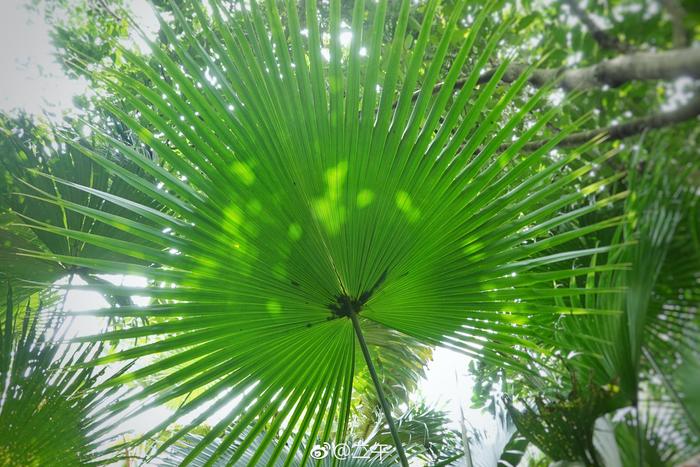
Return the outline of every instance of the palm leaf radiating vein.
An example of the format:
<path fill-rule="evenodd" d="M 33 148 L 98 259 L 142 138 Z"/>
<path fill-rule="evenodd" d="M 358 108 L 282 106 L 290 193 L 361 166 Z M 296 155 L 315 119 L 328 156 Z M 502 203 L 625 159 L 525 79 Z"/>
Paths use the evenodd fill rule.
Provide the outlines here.
<path fill-rule="evenodd" d="M 211 13 L 191 2 L 204 31 L 198 35 L 176 10 L 177 33 L 164 21 L 161 28 L 170 50 L 155 47 L 149 60 L 124 50 L 125 58 L 151 81 L 146 85 L 115 70 L 100 75 L 109 88 L 139 110 L 138 118 L 106 103 L 159 157 L 159 165 L 118 141 L 112 142 L 160 185 L 129 172 L 85 148 L 84 153 L 163 206 L 158 210 L 78 186 L 129 210 L 143 222 L 64 205 L 145 240 L 140 246 L 97 235 L 53 228 L 55 232 L 134 257 L 138 262 L 54 256 L 55 260 L 103 271 L 144 275 L 157 285 L 149 292 L 160 302 L 145 308 L 122 307 L 98 312 L 110 316 L 148 316 L 151 324 L 94 337 L 100 339 L 150 336 L 153 342 L 100 359 L 99 363 L 158 354 L 157 360 L 110 383 L 155 376 L 157 381 L 114 408 L 125 411 L 135 400 L 153 406 L 198 390 L 174 415 L 146 437 L 171 424 L 180 416 L 215 402 L 161 447 L 165 448 L 234 398 L 240 402 L 189 452 L 188 462 L 222 435 L 209 461 L 213 462 L 235 442 L 239 449 L 228 463 L 233 465 L 261 431 L 266 433 L 251 461 L 255 463 L 274 437 L 279 437 L 272 463 L 286 444 L 294 454 L 304 439 L 343 441 L 349 413 L 356 351 L 350 312 L 410 335 L 428 344 L 445 344 L 472 355 L 487 350 L 506 364 L 517 365 L 515 345 L 534 346 L 529 339 L 561 313 L 585 311 L 555 306 L 552 297 L 583 292 L 551 288 L 551 281 L 575 275 L 565 261 L 603 249 L 547 254 L 548 249 L 617 223 L 617 219 L 552 235 L 553 230 L 613 200 L 609 198 L 568 213 L 565 209 L 599 188 L 605 181 L 576 190 L 568 188 L 592 168 L 573 153 L 555 162 L 544 158 L 566 131 L 534 153 L 522 157 L 519 150 L 555 113 L 550 111 L 516 139 L 515 130 L 548 89 L 543 89 L 505 120 L 504 111 L 527 82 L 526 73 L 503 93 L 496 88 L 507 65 L 506 59 L 486 85 L 475 86 L 509 21 L 489 36 L 482 51 L 472 50 L 487 12 L 482 13 L 465 33 L 460 24 L 464 2 L 459 2 L 429 62 L 424 57 L 438 2 L 429 2 L 421 29 L 410 50 L 405 50 L 410 3 L 403 1 L 390 43 L 383 44 L 387 2 L 355 1 L 350 29 L 353 35 L 349 48 L 342 45 L 340 1 L 330 1 L 329 42 L 319 29 L 316 1 L 310 0 L 300 9 L 290 0 L 280 12 L 277 2 L 238 2 L 231 9 L 213 0 Z M 447 64 L 448 45 L 455 34 L 465 34 L 458 52 Z M 469 60 L 471 71 L 459 91 L 453 86 Z M 497 149 L 506 141 L 513 143 L 504 153 Z M 444 83 L 436 95 L 431 91 L 440 79 Z"/>

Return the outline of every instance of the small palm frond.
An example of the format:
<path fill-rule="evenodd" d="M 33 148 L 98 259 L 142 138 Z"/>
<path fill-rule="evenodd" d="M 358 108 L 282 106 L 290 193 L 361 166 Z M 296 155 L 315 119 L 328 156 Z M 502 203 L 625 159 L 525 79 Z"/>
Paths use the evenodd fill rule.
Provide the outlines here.
<path fill-rule="evenodd" d="M 429 1 L 417 36 L 407 42 L 410 2 L 402 2 L 396 24 L 386 25 L 387 0 L 354 2 L 350 23 L 341 21 L 341 1 L 331 0 L 328 31 L 319 31 L 317 1 L 305 2 L 301 13 L 297 2 L 236 2 L 232 9 L 215 0 L 208 12 L 196 1 L 189 2 L 197 21 L 189 21 L 173 6 L 175 29 L 165 20 L 160 26 L 166 47 L 154 46 L 148 60 L 124 49 L 123 56 L 147 83 L 114 69 L 96 77 L 137 111 L 132 114 L 104 102 L 158 157 L 157 161 L 113 138 L 104 138 L 144 174 L 129 170 L 74 140 L 66 142 L 153 202 L 147 205 L 73 183 L 70 187 L 126 210 L 116 215 L 85 209 L 47 192 L 44 199 L 139 239 L 127 242 L 110 233 L 86 232 L 71 227 L 42 225 L 45 230 L 118 254 L 120 258 L 37 253 L 39 257 L 110 273 L 142 275 L 156 284 L 148 293 L 161 302 L 147 307 L 122 307 L 96 312 L 109 317 L 149 317 L 158 323 L 93 336 L 88 341 L 148 337 L 152 342 L 96 360 L 98 364 L 156 355 L 150 364 L 112 381 L 114 385 L 155 375 L 159 380 L 112 408 L 123 413 L 134 402 L 150 408 L 198 390 L 175 414 L 143 437 L 149 437 L 212 400 L 217 400 L 160 447 L 166 449 L 233 399 L 238 402 L 182 461 L 191 462 L 216 440 L 220 440 L 209 461 L 216 462 L 234 443 L 238 448 L 227 464 L 236 464 L 264 429 L 266 434 L 250 461 L 258 462 L 274 438 L 278 444 L 271 463 L 287 449 L 294 456 L 307 439 L 301 458 L 306 463 L 313 443 L 346 439 L 356 365 L 357 316 L 414 338 L 426 345 L 443 345 L 516 368 L 528 357 L 521 347 L 547 352 L 540 344 L 559 315 L 590 312 L 585 308 L 555 305 L 553 298 L 581 293 L 577 288 L 552 289 L 552 279 L 567 279 L 580 273 L 567 265 L 573 259 L 607 251 L 606 247 L 552 251 L 591 233 L 619 225 L 619 217 L 565 231 L 556 230 L 625 196 L 624 192 L 585 204 L 586 197 L 620 176 L 576 186 L 594 165 L 579 158 L 595 141 L 554 161 L 547 154 L 574 127 L 565 129 L 540 149 L 525 155 L 519 150 L 559 111 L 553 108 L 517 137 L 515 130 L 548 92 L 545 86 L 515 110 L 512 103 L 527 84 L 528 71 L 505 89 L 499 83 L 509 63 L 507 56 L 487 84 L 477 82 L 511 20 L 504 18 L 477 54 L 472 47 L 490 10 L 486 7 L 466 29 L 462 26 L 466 2 L 459 1 L 428 60 L 426 56 L 437 1 Z M 446 58 L 455 35 L 464 36 L 453 57 Z M 343 30 L 353 34 L 348 48 L 340 42 Z M 198 35 L 191 29 L 194 22 L 206 26 Z M 382 43 L 387 27 L 392 31 L 389 44 Z M 465 82 L 455 86 L 468 64 Z"/>
<path fill-rule="evenodd" d="M 116 389 L 94 390 L 102 373 L 82 365 L 99 352 L 100 347 L 94 344 L 85 344 L 77 347 L 61 345 L 56 334 L 64 319 L 56 313 L 48 318 L 42 317 L 51 310 L 25 310 L 21 321 L 16 319 L 17 309 L 13 307 L 12 290 L 9 288 L 4 322 L 0 326 L 0 465 L 53 465 L 80 466 L 108 462 L 106 447 L 113 440 L 104 424 L 104 406 L 110 402 Z"/>
<path fill-rule="evenodd" d="M 594 447 L 593 441 L 595 422 L 601 416 L 610 411 L 612 395 L 595 384 L 581 385 L 574 383 L 573 389 L 567 396 L 556 399 L 545 399 L 538 396 L 534 396 L 534 406 L 527 404 L 520 411 L 511 401 L 507 400 L 508 411 L 519 432 L 554 461 L 582 462 L 586 465 L 597 465 L 598 455 Z"/>
<path fill-rule="evenodd" d="M 423 460 L 433 465 L 452 458 L 461 451 L 459 434 L 454 430 L 448 428 L 450 420 L 448 414 L 422 401 L 409 402 L 403 411 L 396 419 L 397 427 L 400 437 L 409 457 Z M 393 442 L 390 431 L 384 422 L 380 420 L 371 436 L 364 440 L 367 446 L 380 445 L 390 446 Z"/>

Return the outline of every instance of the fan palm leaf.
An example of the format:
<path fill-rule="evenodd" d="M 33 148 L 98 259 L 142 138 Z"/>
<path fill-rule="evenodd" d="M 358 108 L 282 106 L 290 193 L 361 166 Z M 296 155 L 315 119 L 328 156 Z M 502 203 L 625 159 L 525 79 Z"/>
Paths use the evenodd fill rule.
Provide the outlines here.
<path fill-rule="evenodd" d="M 552 252 L 553 248 L 620 223 L 617 218 L 559 233 L 554 229 L 624 197 L 624 193 L 572 208 L 612 179 L 576 186 L 593 165 L 578 157 L 594 142 L 553 161 L 547 155 L 571 127 L 534 152 L 523 156 L 520 150 L 558 110 L 543 115 L 521 135 L 514 131 L 548 91 L 545 86 L 520 108 L 505 112 L 527 83 L 527 72 L 504 90 L 499 85 L 508 57 L 485 85 L 476 85 L 510 19 L 489 34 L 483 51 L 472 50 L 488 8 L 465 30 L 461 24 L 464 1 L 454 10 L 428 63 L 424 59 L 437 2 L 429 2 L 421 29 L 407 49 L 409 2 L 403 2 L 389 44 L 383 44 L 387 2 L 355 1 L 349 26 L 341 20 L 340 1 L 330 1 L 329 31 L 319 31 L 315 0 L 303 3 L 306 30 L 301 29 L 297 2 L 236 2 L 230 7 L 213 0 L 210 12 L 191 1 L 201 33 L 173 6 L 178 32 L 162 20 L 163 47 L 154 46 L 149 59 L 124 50 L 124 58 L 148 80 L 144 83 L 115 69 L 97 76 L 136 110 L 133 114 L 103 103 L 158 154 L 158 163 L 116 139 L 104 138 L 148 176 L 132 172 L 78 143 L 67 142 L 157 204 L 147 205 L 49 175 L 52 181 L 122 207 L 129 214 L 112 214 L 47 194 L 43 199 L 139 238 L 139 243 L 61 226 L 42 225 L 42 229 L 133 258 L 129 261 L 99 256 L 50 255 L 55 261 L 110 273 L 143 275 L 156 285 L 148 292 L 159 302 L 149 307 L 122 307 L 96 312 L 105 316 L 153 317 L 152 324 L 101 334 L 87 340 L 150 338 L 152 342 L 96 360 L 97 364 L 156 355 L 152 363 L 110 382 L 114 385 L 155 375 L 159 380 L 113 407 L 118 413 L 139 402 L 139 410 L 197 391 L 175 414 L 144 435 L 148 437 L 195 410 L 207 407 L 159 448 L 166 449 L 233 399 L 238 402 L 182 460 L 186 465 L 219 439 L 207 463 L 214 463 L 236 442 L 237 449 L 226 464 L 235 465 L 262 432 L 266 433 L 249 462 L 257 463 L 273 439 L 279 440 L 270 462 L 285 456 L 281 446 L 289 446 L 289 464 L 304 440 L 313 440 L 301 452 L 301 463 L 306 462 L 313 442 L 340 441 L 346 438 L 358 343 L 371 373 L 375 373 L 358 316 L 431 345 L 445 345 L 474 356 L 487 352 L 493 360 L 517 367 L 523 354 L 517 346 L 545 351 L 531 337 L 546 330 L 560 313 L 588 313 L 584 307 L 558 306 L 552 298 L 581 293 L 576 289 L 553 290 L 551 278 L 577 275 L 567 264 L 572 259 L 605 251 L 605 247 Z M 400 443 L 378 377 L 372 379 L 401 455 Z M 462 34 L 459 49 L 447 60 L 451 40 Z M 339 39 L 343 27 L 353 34 L 348 48 Z M 455 83 L 468 66 L 466 83 L 457 90 Z"/>

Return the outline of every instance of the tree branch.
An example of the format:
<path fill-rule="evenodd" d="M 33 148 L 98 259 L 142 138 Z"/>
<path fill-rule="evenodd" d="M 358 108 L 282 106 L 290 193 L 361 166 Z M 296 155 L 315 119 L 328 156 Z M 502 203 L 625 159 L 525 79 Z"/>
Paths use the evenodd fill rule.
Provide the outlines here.
<path fill-rule="evenodd" d="M 629 45 L 624 43 L 608 31 L 601 29 L 589 15 L 578 5 L 577 0 L 564 0 L 564 2 L 575 16 L 584 24 L 593 38 L 602 48 L 607 49 L 614 50 L 625 53 L 625 52 L 629 52 L 633 49 Z"/>
<path fill-rule="evenodd" d="M 616 87 L 631 81 L 658 80 L 670 80 L 685 76 L 693 78 L 700 78 L 700 48 L 686 48 L 659 52 L 641 52 L 619 56 L 587 67 L 568 69 L 564 67 L 556 69 L 535 69 L 529 79 L 533 85 L 540 86 L 554 79 L 559 79 L 559 86 L 568 90 L 576 90 L 589 89 L 604 86 Z M 513 82 L 527 67 L 522 64 L 511 64 L 502 78 L 503 82 Z M 480 78 L 480 82 L 487 82 L 495 71 L 489 71 Z"/>
<path fill-rule="evenodd" d="M 674 48 L 680 48 L 688 46 L 688 40 L 687 31 L 685 27 L 684 21 L 686 13 L 679 0 L 660 0 L 669 15 L 673 30 L 673 44 Z"/>
<path fill-rule="evenodd" d="M 662 112 L 631 120 L 625 123 L 617 125 L 574 133 L 564 138 L 557 146 L 560 147 L 568 147 L 580 145 L 600 135 L 607 134 L 607 140 L 618 140 L 640 134 L 644 131 L 665 127 L 688 121 L 700 115 L 700 93 L 698 93 L 685 105 L 675 110 L 667 112 Z M 524 145 L 523 150 L 528 151 L 532 151 L 537 149 L 546 144 L 549 140 L 540 140 L 530 142 Z"/>
<path fill-rule="evenodd" d="M 616 87 L 631 81 L 660 80 L 671 80 L 685 76 L 692 78 L 700 78 L 700 48 L 695 47 L 658 52 L 641 52 L 619 56 L 587 67 L 575 68 L 543 68 L 533 70 L 528 80 L 532 84 L 538 87 L 558 78 L 558 86 L 567 90 L 585 90 L 605 86 Z M 501 80 L 507 83 L 513 82 L 527 69 L 527 65 L 519 63 L 512 63 L 507 68 Z M 495 69 L 491 69 L 482 74 L 479 78 L 478 83 L 482 84 L 490 80 L 495 73 Z M 456 81 L 454 89 L 459 91 L 465 84 L 468 78 L 463 78 Z M 434 86 L 432 93 L 437 94 L 445 84 L 441 82 Z M 419 96 L 420 90 L 413 94 L 414 100 Z"/>

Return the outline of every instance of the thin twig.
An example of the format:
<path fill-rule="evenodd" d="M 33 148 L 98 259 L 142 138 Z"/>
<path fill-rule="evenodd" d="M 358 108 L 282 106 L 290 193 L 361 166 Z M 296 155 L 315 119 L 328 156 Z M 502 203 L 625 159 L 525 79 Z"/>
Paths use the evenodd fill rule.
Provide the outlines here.
<path fill-rule="evenodd" d="M 662 112 L 639 118 L 617 125 L 574 133 L 564 138 L 557 146 L 560 147 L 568 147 L 580 145 L 598 136 L 606 134 L 608 140 L 618 140 L 637 135 L 645 131 L 669 126 L 692 120 L 700 115 L 700 93 L 698 93 L 685 105 L 673 111 L 667 112 Z M 544 139 L 526 143 L 523 147 L 523 151 L 532 151 L 541 147 L 547 143 L 550 139 Z M 506 149 L 509 145 L 501 146 L 502 150 Z"/>

